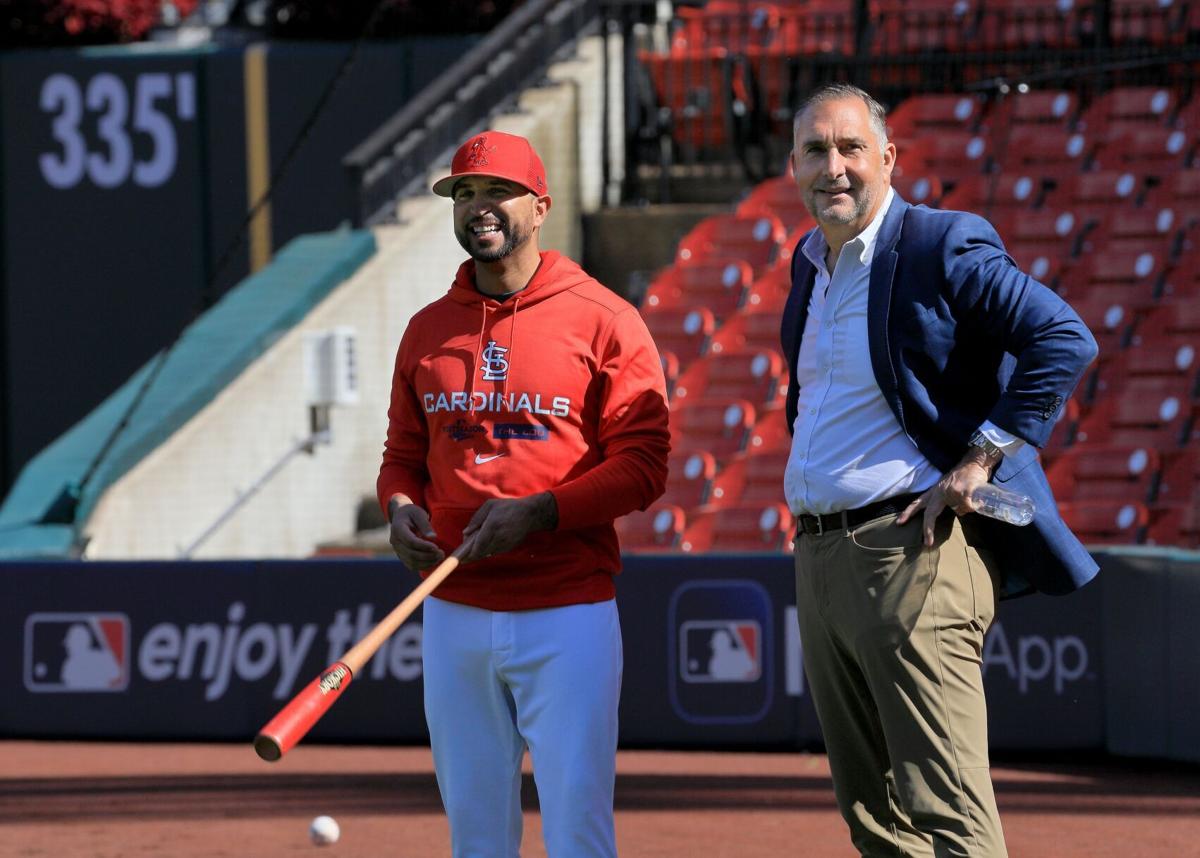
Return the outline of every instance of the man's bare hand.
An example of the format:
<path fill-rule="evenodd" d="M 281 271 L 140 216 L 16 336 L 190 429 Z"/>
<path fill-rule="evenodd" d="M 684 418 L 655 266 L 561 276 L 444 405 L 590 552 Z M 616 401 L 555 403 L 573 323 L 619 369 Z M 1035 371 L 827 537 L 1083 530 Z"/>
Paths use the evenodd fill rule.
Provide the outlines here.
<path fill-rule="evenodd" d="M 463 545 L 460 555 L 462 564 L 510 551 L 519 546 L 530 533 L 541 530 L 550 530 L 556 526 L 558 515 L 556 502 L 550 491 L 518 499 L 490 499 L 479 508 L 463 531 Z"/>
<path fill-rule="evenodd" d="M 987 464 L 968 454 L 954 469 L 945 473 L 938 482 L 909 505 L 897 519 L 897 524 L 905 524 L 920 510 L 924 510 L 923 519 L 924 543 L 931 548 L 934 543 L 934 530 L 937 519 L 947 506 L 960 516 L 976 511 L 976 506 L 971 496 L 978 486 L 989 482 L 990 470 Z"/>
<path fill-rule="evenodd" d="M 437 538 L 427 512 L 419 506 L 397 496 L 389 502 L 390 524 L 390 543 L 398 558 L 412 570 L 419 571 L 431 568 L 444 560 L 444 551 L 430 540 Z"/>

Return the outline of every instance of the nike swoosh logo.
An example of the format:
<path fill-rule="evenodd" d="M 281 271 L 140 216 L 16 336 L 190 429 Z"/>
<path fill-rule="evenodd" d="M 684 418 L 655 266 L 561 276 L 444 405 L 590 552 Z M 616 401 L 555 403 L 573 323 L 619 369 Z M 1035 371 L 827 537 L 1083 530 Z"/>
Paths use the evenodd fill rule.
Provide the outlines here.
<path fill-rule="evenodd" d="M 487 456 L 476 454 L 475 459 L 475 464 L 478 465 L 486 463 L 506 455 L 505 453 L 498 454 Z"/>

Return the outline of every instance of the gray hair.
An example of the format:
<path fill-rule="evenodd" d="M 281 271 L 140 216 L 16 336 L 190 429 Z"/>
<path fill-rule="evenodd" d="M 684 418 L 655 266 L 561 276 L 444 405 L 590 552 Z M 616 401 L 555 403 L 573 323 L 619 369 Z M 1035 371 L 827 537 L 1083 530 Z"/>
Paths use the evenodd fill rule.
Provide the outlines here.
<path fill-rule="evenodd" d="M 793 120 L 793 135 L 798 127 L 803 114 L 813 106 L 830 101 L 851 98 L 857 98 L 863 101 L 867 107 L 871 126 L 877 136 L 881 149 L 888 143 L 887 114 L 884 106 L 863 89 L 848 83 L 827 83 L 808 93 L 795 112 Z"/>

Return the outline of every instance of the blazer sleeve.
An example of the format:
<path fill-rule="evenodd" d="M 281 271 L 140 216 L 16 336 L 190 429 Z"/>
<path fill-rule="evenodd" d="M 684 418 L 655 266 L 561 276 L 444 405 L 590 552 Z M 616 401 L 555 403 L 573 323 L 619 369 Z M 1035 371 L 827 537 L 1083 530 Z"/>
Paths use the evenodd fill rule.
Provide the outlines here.
<path fill-rule="evenodd" d="M 1099 351 L 1095 340 L 1074 309 L 1050 289 L 1019 269 L 1007 252 L 994 228 L 981 217 L 965 213 L 954 219 L 942 242 L 944 267 L 956 313 L 964 330 L 998 342 L 1015 361 L 1010 378 L 988 418 L 997 426 L 1041 448 L 1048 440 L 1058 413 Z"/>

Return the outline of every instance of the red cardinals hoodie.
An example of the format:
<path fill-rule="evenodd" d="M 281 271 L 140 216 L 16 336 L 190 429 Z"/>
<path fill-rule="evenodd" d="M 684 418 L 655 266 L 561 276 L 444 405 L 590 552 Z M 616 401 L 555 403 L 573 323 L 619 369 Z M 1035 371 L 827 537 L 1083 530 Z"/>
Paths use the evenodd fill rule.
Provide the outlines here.
<path fill-rule="evenodd" d="M 390 497 L 400 492 L 429 512 L 439 545 L 448 552 L 460 544 L 462 531 L 476 510 L 489 498 L 516 498 L 551 490 L 559 507 L 556 530 L 532 533 L 516 550 L 463 566 L 438 587 L 439 598 L 493 610 L 520 610 L 600 601 L 614 597 L 613 577 L 621 568 L 613 519 L 637 509 L 644 509 L 665 491 L 669 437 L 665 386 L 657 349 L 638 312 L 557 252 L 547 251 L 528 287 L 501 303 L 475 289 L 475 262 L 464 262 L 448 294 L 413 316 L 402 339 L 395 364 L 387 438 L 377 488 L 385 515 Z"/>

